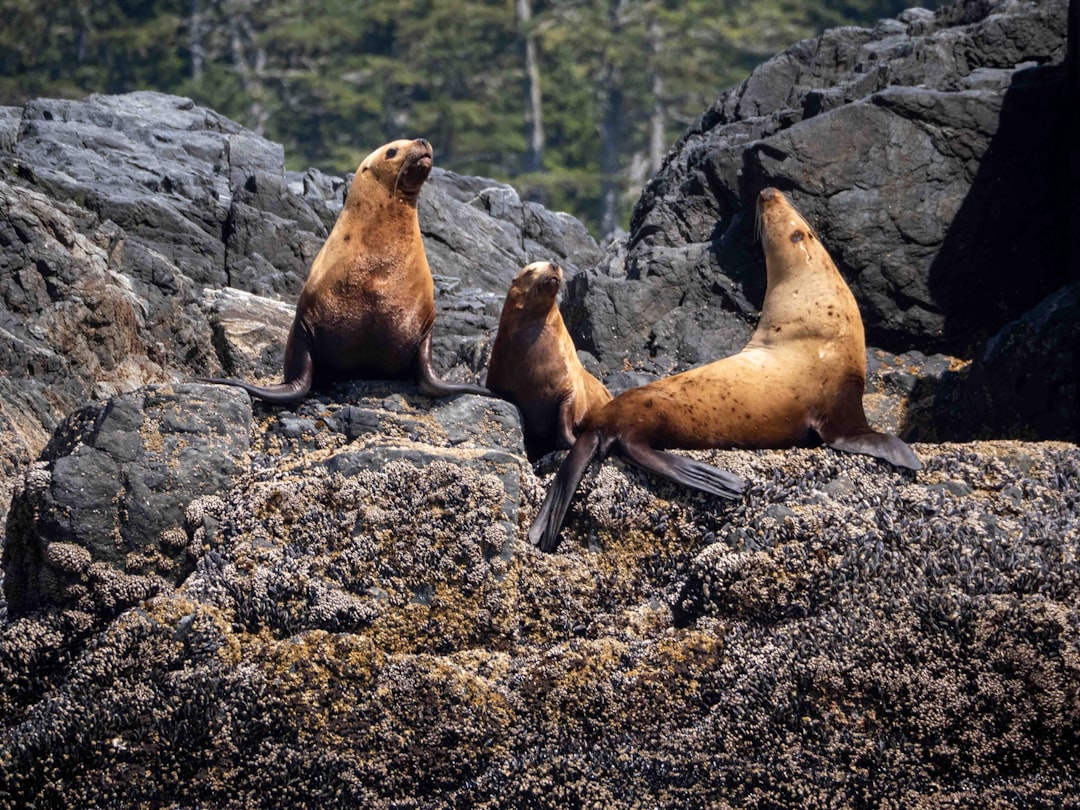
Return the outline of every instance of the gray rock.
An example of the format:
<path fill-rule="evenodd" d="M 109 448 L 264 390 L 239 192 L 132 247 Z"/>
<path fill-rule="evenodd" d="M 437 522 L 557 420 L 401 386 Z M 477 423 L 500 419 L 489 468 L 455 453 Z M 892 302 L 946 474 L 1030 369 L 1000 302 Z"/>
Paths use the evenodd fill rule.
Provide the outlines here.
<path fill-rule="evenodd" d="M 1070 208 L 1042 201 L 1064 198 L 1061 175 L 1072 149 L 1063 110 L 1066 1 L 1058 0 L 1030 7 L 1012 3 L 960 3 L 936 15 L 919 13 L 869 29 L 839 28 L 798 44 L 760 66 L 741 86 L 725 92 L 676 145 L 634 209 L 623 277 L 594 276 L 572 288 L 573 336 L 613 369 L 626 357 L 670 358 L 678 369 L 737 350 L 764 292 L 764 262 L 753 239 L 754 197 L 766 184 L 784 189 L 817 229 L 860 302 L 870 344 L 896 353 L 912 349 L 969 356 L 976 345 L 1064 283 Z"/>
<path fill-rule="evenodd" d="M 294 305 L 228 287 L 218 290 L 206 290 L 202 304 L 208 313 L 218 357 L 226 374 L 253 381 L 264 379 L 274 382 L 281 381 L 285 347 L 295 313 Z"/>
<path fill-rule="evenodd" d="M 1048 297 L 1032 310 L 1008 325 L 986 343 L 962 378 L 940 395 L 949 405 L 948 412 L 938 414 L 958 437 L 968 438 L 1010 435 L 1032 438 L 1059 438 L 1080 443 L 1080 282 L 1074 282 Z"/>
<path fill-rule="evenodd" d="M 222 373 L 279 380 L 285 340 L 299 289 L 342 205 L 351 177 L 285 172 L 282 148 L 186 98 L 144 92 L 71 101 L 42 99 L 0 112 L 0 340 L 0 369 L 20 386 L 3 418 L 13 427 L 0 440 L 0 456 L 11 475 L 0 489 L 0 510 L 5 512 L 14 482 L 66 414 L 92 396 L 101 399 L 148 384 Z M 423 233 L 437 285 L 438 318 L 433 348 L 436 367 L 450 380 L 480 380 L 508 283 L 523 264 L 538 259 L 557 259 L 572 276 L 599 256 L 599 250 L 580 222 L 522 201 L 508 185 L 436 170 L 423 191 L 420 204 Z"/>
<path fill-rule="evenodd" d="M 9 614 L 16 615 L 61 606 L 109 617 L 150 595 L 184 580 L 202 551 L 184 531 L 184 510 L 194 498 L 224 490 L 240 468 L 249 443 L 251 412 L 247 395 L 229 388 L 181 385 L 171 388 L 151 388 L 80 409 L 65 420 L 26 477 L 26 483 L 13 500 L 3 552 L 4 588 Z"/>

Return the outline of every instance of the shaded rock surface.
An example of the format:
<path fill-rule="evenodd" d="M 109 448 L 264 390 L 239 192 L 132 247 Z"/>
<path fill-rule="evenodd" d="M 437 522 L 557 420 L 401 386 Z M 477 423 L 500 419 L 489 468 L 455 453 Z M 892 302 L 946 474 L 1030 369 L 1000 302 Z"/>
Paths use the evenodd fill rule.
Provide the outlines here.
<path fill-rule="evenodd" d="M 823 238 L 861 306 L 869 344 L 896 354 L 914 351 L 973 359 L 985 340 L 1078 276 L 1068 269 L 1077 187 L 1066 168 L 1078 160 L 1080 137 L 1073 114 L 1080 82 L 1065 67 L 1068 2 L 957 3 L 936 13 L 914 8 L 871 29 L 839 28 L 799 43 L 758 67 L 746 81 L 722 94 L 678 142 L 634 209 L 629 238 L 611 248 L 605 272 L 577 277 L 566 303 L 573 337 L 611 369 L 646 358 L 662 374 L 737 352 L 750 334 L 764 290 L 763 257 L 752 249 L 756 193 L 769 184 L 786 192 Z M 1007 408 L 991 422 L 998 435 L 1009 429 Z M 1047 433 L 1041 428 L 1036 435 L 1076 439 L 1076 431 Z"/>
<path fill-rule="evenodd" d="M 984 345 L 976 356 L 962 385 L 941 392 L 941 396 L 952 397 L 951 410 L 957 417 L 958 424 L 945 426 L 959 438 L 1008 434 L 1017 436 L 1036 437 L 1056 434 L 1077 440 L 1080 435 L 1080 280 L 1067 285 L 1049 296 L 1033 309 L 1005 327 Z"/>
<path fill-rule="evenodd" d="M 825 449 L 695 453 L 751 482 L 742 502 L 718 502 L 609 461 L 589 472 L 573 504 L 559 555 L 539 555 L 523 538 L 560 456 L 528 465 L 514 407 L 471 395 L 433 402 L 404 382 L 336 385 L 291 408 L 268 407 L 233 389 L 184 382 L 219 370 L 261 381 L 277 379 L 297 290 L 342 202 L 350 178 L 284 171 L 281 148 L 182 98 L 146 93 L 0 108 L 0 506 L 6 514 L 0 629 L 0 806 L 355 806 L 1070 807 L 1080 793 L 1080 498 L 1080 450 L 1073 443 L 948 442 L 976 437 L 1076 438 L 1076 287 L 1066 285 L 1069 229 L 1053 217 L 1068 198 L 1062 90 L 1065 3 L 967 2 L 797 44 L 720 98 L 679 143 L 637 207 L 631 236 L 600 249 L 577 221 L 522 201 L 508 185 L 435 170 L 420 197 L 420 220 L 437 287 L 435 366 L 454 379 L 480 379 L 507 284 L 523 263 L 556 259 L 571 277 L 565 315 L 590 353 L 582 359 L 616 391 L 738 349 L 751 330 L 765 279 L 746 204 L 766 181 L 792 191 L 853 283 L 869 333 L 867 410 L 875 426 L 907 435 L 926 467 L 916 475 Z M 1019 254 L 1031 260 L 1008 279 L 998 271 Z"/>

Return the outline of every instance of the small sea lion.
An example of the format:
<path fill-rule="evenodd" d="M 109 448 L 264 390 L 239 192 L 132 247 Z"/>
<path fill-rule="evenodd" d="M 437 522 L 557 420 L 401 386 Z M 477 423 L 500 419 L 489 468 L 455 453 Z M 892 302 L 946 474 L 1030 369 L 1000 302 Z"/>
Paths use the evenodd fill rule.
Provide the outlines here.
<path fill-rule="evenodd" d="M 809 225 L 779 191 L 769 187 L 759 194 L 758 213 L 767 271 L 767 288 L 758 325 L 747 346 L 736 355 L 627 391 L 585 419 L 576 442 L 562 464 L 529 531 L 529 540 L 545 551 L 554 551 L 571 498 L 591 461 L 615 453 L 638 466 L 679 483 L 725 498 L 735 498 L 744 490 L 744 482 L 734 474 L 666 451 L 662 448 L 781 448 L 812 443 L 816 437 L 834 449 L 877 456 L 899 467 L 918 470 L 922 465 L 904 441 L 869 427 L 862 404 L 866 370 L 865 339 L 862 321 L 853 295 Z"/>
<path fill-rule="evenodd" d="M 517 405 L 522 415 L 525 446 L 530 461 L 535 461 L 551 451 L 572 447 L 578 427 L 587 413 L 610 402 L 613 397 L 603 384 L 582 366 L 558 308 L 557 299 L 563 280 L 563 270 L 552 262 L 536 262 L 526 266 L 516 275 L 506 296 L 489 362 L 486 384 L 493 393 Z"/>
<path fill-rule="evenodd" d="M 396 140 L 375 150 L 360 164 L 339 217 L 314 262 L 300 295 L 285 350 L 283 383 L 262 387 L 236 379 L 199 378 L 203 381 L 240 386 L 253 395 L 273 403 L 290 403 L 304 398 L 314 386 L 352 379 L 415 379 L 422 395 L 439 396 L 467 393 L 491 396 L 482 386 L 445 382 L 434 372 L 431 360 L 431 341 L 435 317 L 434 288 L 417 217 L 417 198 L 432 168 L 432 148 L 428 140 Z"/>

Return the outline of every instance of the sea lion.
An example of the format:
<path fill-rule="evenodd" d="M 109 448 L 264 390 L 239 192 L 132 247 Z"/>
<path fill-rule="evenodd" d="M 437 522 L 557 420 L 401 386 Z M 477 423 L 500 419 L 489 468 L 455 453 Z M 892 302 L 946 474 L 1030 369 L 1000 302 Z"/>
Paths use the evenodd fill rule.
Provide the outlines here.
<path fill-rule="evenodd" d="M 630 390 L 586 418 L 576 442 L 562 464 L 529 531 L 529 540 L 544 551 L 553 551 L 573 493 L 592 459 L 615 453 L 638 466 L 680 483 L 725 498 L 736 498 L 745 486 L 740 478 L 718 468 L 666 452 L 661 448 L 780 448 L 812 443 L 815 435 L 832 448 L 880 457 L 899 467 L 918 470 L 921 464 L 909 447 L 898 438 L 871 429 L 862 406 L 866 367 L 864 329 L 855 299 L 813 230 L 778 190 L 769 187 L 759 194 L 758 213 L 767 271 L 767 287 L 759 322 L 747 346 L 736 355 Z"/>
<path fill-rule="evenodd" d="M 431 341 L 435 317 L 434 286 L 421 235 L 416 208 L 419 193 L 432 168 L 432 148 L 428 140 L 396 140 L 373 151 L 360 164 L 339 217 L 314 262 L 300 295 L 285 350 L 283 383 L 262 387 L 231 378 L 198 378 L 202 381 L 240 386 L 253 395 L 273 403 L 290 403 L 304 398 L 314 386 L 342 380 L 415 378 L 420 392 L 431 397 L 465 393 L 492 395 L 481 386 L 445 382 L 432 370 Z"/>
<path fill-rule="evenodd" d="M 522 415 L 525 446 L 529 460 L 534 461 L 552 451 L 572 447 L 578 427 L 587 413 L 610 402 L 613 397 L 603 384 L 583 367 L 556 303 L 563 279 L 563 270 L 552 262 L 535 262 L 524 267 L 515 277 L 506 296 L 489 362 L 486 384 L 493 393 L 517 405 Z"/>

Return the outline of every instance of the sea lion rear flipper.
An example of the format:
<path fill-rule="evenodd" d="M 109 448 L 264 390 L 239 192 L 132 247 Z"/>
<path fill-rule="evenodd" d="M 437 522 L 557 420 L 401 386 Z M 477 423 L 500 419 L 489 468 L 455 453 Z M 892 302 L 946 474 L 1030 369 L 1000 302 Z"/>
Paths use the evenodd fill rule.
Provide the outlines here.
<path fill-rule="evenodd" d="M 682 456 L 658 450 L 638 441 L 623 439 L 620 443 L 621 453 L 627 460 L 639 467 L 667 478 L 679 484 L 727 499 L 737 499 L 743 492 L 747 484 L 742 478 L 728 471 Z"/>
<path fill-rule="evenodd" d="M 274 404 L 288 404 L 302 399 L 310 392 L 314 378 L 314 361 L 309 333 L 301 320 L 297 317 L 290 332 L 285 355 L 285 382 L 270 386 L 257 386 L 235 378 L 195 377 L 200 382 L 230 385 L 240 387 L 252 395 Z"/>
<path fill-rule="evenodd" d="M 836 436 L 830 438 L 822 437 L 827 445 L 838 450 L 854 453 L 871 455 L 887 461 L 895 466 L 913 470 L 922 469 L 922 464 L 908 445 L 897 437 L 888 434 L 872 431 L 857 434 Z"/>
<path fill-rule="evenodd" d="M 598 431 L 588 431 L 579 436 L 556 474 L 543 503 L 528 532 L 528 541 L 545 552 L 554 552 L 559 544 L 559 534 L 574 493 L 588 467 L 600 450 L 601 436 Z"/>
<path fill-rule="evenodd" d="M 230 385 L 242 388 L 250 394 L 273 404 L 288 404 L 304 398 L 310 392 L 310 381 L 296 380 L 290 383 L 282 383 L 271 386 L 257 386 L 235 378 L 225 378 L 195 377 L 198 382 Z"/>
<path fill-rule="evenodd" d="M 440 378 L 433 369 L 431 355 L 431 346 L 432 334 L 430 329 L 422 340 L 418 348 L 415 364 L 418 389 L 424 396 L 440 397 L 458 394 L 472 394 L 498 398 L 489 389 L 476 385 L 464 383 L 450 383 Z"/>

